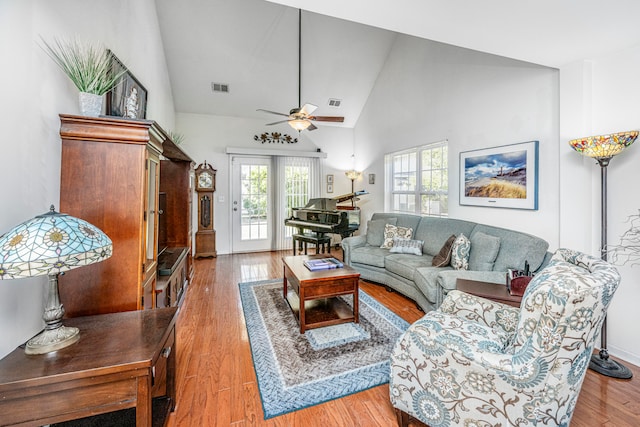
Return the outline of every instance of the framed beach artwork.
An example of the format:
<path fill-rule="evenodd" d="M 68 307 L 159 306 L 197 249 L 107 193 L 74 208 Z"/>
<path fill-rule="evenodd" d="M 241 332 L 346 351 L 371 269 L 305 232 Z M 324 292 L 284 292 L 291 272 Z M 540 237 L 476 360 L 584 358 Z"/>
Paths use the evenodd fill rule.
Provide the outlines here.
<path fill-rule="evenodd" d="M 538 210 L 538 140 L 464 152 L 460 152 L 460 205 Z"/>

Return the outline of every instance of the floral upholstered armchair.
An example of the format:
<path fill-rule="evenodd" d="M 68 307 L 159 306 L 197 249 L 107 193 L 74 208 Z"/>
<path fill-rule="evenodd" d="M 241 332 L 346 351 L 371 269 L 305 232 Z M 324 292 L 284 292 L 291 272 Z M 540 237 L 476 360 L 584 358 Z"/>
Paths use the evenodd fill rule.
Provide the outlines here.
<path fill-rule="evenodd" d="M 474 427 L 505 426 L 568 426 L 574 409 L 596 340 L 608 307 L 620 280 L 619 272 L 611 265 L 595 257 L 565 249 L 558 249 L 547 267 L 535 276 L 526 291 L 519 309 L 457 291 L 451 291 L 439 309 L 429 313 L 412 325 L 395 345 L 391 358 L 390 399 L 397 412 L 400 424 L 407 425 L 410 415 L 433 427 L 458 426 Z"/>

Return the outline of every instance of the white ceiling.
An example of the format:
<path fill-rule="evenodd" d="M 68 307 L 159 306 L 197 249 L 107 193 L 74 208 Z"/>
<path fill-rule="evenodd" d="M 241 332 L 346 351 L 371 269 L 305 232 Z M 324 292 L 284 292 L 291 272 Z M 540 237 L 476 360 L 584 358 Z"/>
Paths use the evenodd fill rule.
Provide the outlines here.
<path fill-rule="evenodd" d="M 269 123 L 283 118 L 255 110 L 259 108 L 286 113 L 298 105 L 298 10 L 260 0 L 157 0 L 157 8 L 176 110 L 180 112 L 259 118 Z M 345 124 L 337 126 L 353 127 L 393 43 L 396 33 L 303 11 L 302 20 L 302 79 L 301 104 L 308 102 L 319 106 L 314 115 L 345 115 Z M 211 93 L 211 82 L 228 83 L 230 89 L 228 94 Z M 327 106 L 329 98 L 341 99 L 342 103 L 339 109 Z"/>
<path fill-rule="evenodd" d="M 260 108 L 286 113 L 298 104 L 297 69 L 297 8 L 303 8 L 302 35 L 302 103 L 309 102 L 319 106 L 316 115 L 344 115 L 346 128 L 354 126 L 396 36 L 397 32 L 551 67 L 558 67 L 577 60 L 592 58 L 640 44 L 640 32 L 637 28 L 640 0 L 538 0 L 534 2 L 507 0 L 270 0 L 156 0 L 157 9 L 170 76 L 176 111 L 227 116 L 264 118 L 266 124 L 279 118 L 256 110 Z M 229 83 L 229 94 L 213 94 L 210 88 L 211 82 Z M 327 106 L 328 98 L 342 99 L 342 106 L 338 109 Z"/>

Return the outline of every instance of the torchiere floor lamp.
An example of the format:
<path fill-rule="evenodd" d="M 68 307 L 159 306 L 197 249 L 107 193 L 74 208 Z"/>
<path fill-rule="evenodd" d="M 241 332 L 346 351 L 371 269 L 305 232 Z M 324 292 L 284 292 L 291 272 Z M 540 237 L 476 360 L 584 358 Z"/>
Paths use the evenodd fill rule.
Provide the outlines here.
<path fill-rule="evenodd" d="M 607 261 L 607 167 L 611 159 L 633 143 L 638 135 L 638 131 L 631 131 L 605 135 L 594 136 L 568 141 L 572 148 L 581 154 L 596 159 L 601 169 L 601 239 L 600 250 L 602 259 Z M 607 347 L 607 323 L 605 316 L 601 331 L 601 348 L 598 355 L 592 355 L 589 368 L 606 376 L 623 379 L 628 379 L 632 378 L 632 372 L 625 366 L 609 358 Z"/>

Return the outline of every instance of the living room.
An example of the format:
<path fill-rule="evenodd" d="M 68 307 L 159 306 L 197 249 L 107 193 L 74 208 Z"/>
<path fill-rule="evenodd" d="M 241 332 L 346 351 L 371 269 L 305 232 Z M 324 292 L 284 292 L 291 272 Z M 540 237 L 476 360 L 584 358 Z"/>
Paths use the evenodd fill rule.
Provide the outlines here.
<path fill-rule="evenodd" d="M 449 216 L 525 231 L 548 240 L 551 248 L 567 247 L 597 255 L 600 240 L 599 219 L 600 195 L 599 169 L 594 161 L 578 156 L 566 142 L 573 138 L 636 129 L 638 104 L 634 101 L 640 90 L 634 71 L 640 57 L 638 36 L 618 20 L 637 16 L 637 5 L 621 1 L 621 9 L 602 11 L 591 1 L 583 19 L 596 15 L 604 23 L 609 13 L 616 24 L 606 30 L 626 38 L 625 43 L 615 43 L 609 33 L 598 35 L 602 41 L 587 57 L 571 51 L 547 64 L 535 61 L 535 48 L 510 56 L 498 49 L 485 53 L 400 34 L 395 35 L 357 121 L 351 127 L 325 126 L 314 132 L 300 134 L 300 142 L 287 150 L 324 152 L 323 173 L 336 176 L 334 195 L 348 192 L 351 184 L 343 172 L 353 167 L 378 177 L 378 183 L 355 182 L 370 193 L 361 203 L 363 220 L 384 209 L 384 153 L 446 139 L 449 143 L 450 182 L 449 189 Z M 90 6 L 71 0 L 53 2 L 35 1 L 0 3 L 0 28 L 5 58 L 12 58 L 10 67 L 3 68 L 3 87 L 6 160 L 1 173 L 5 183 L 0 233 L 46 210 L 60 199 L 60 114 L 78 114 L 77 91 L 37 44 L 41 37 L 65 36 L 98 39 L 119 55 L 150 92 L 147 117 L 186 135 L 183 149 L 198 163 L 206 160 L 218 170 L 215 208 L 219 255 L 231 253 L 228 147 L 256 148 L 253 135 L 265 131 L 270 117 L 237 117 L 192 114 L 189 109 L 176 107 L 160 20 L 169 21 L 170 2 L 148 0 L 133 2 L 91 2 Z M 459 205 L 458 153 L 531 140 L 539 140 L 539 210 L 492 209 Z M 0 355 L 6 355 L 41 328 L 44 278 L 5 282 L 0 288 Z M 624 280 L 608 312 L 609 349 L 612 355 L 640 366 L 640 343 L 635 326 L 640 318 L 634 302 L 640 295 L 635 284 L 640 277 L 637 267 L 619 266 Z M 612 244 L 628 229 L 627 217 L 638 212 L 637 197 L 625 188 L 640 174 L 633 162 L 634 145 L 615 159 L 609 169 L 609 236 Z M 356 20 L 352 10 L 336 5 L 314 6 L 298 2 L 290 5 L 341 18 Z M 537 6 L 553 15 L 555 1 Z M 556 25 L 571 27 L 581 22 L 567 19 Z M 277 3 L 256 2 L 267 8 L 283 8 Z M 570 5 L 558 16 L 569 17 Z M 274 109 L 269 105 L 257 104 L 253 108 Z M 501 41 L 513 37 L 497 32 Z M 399 26 L 394 20 L 387 27 Z M 536 26 L 529 21 L 521 26 Z"/>

